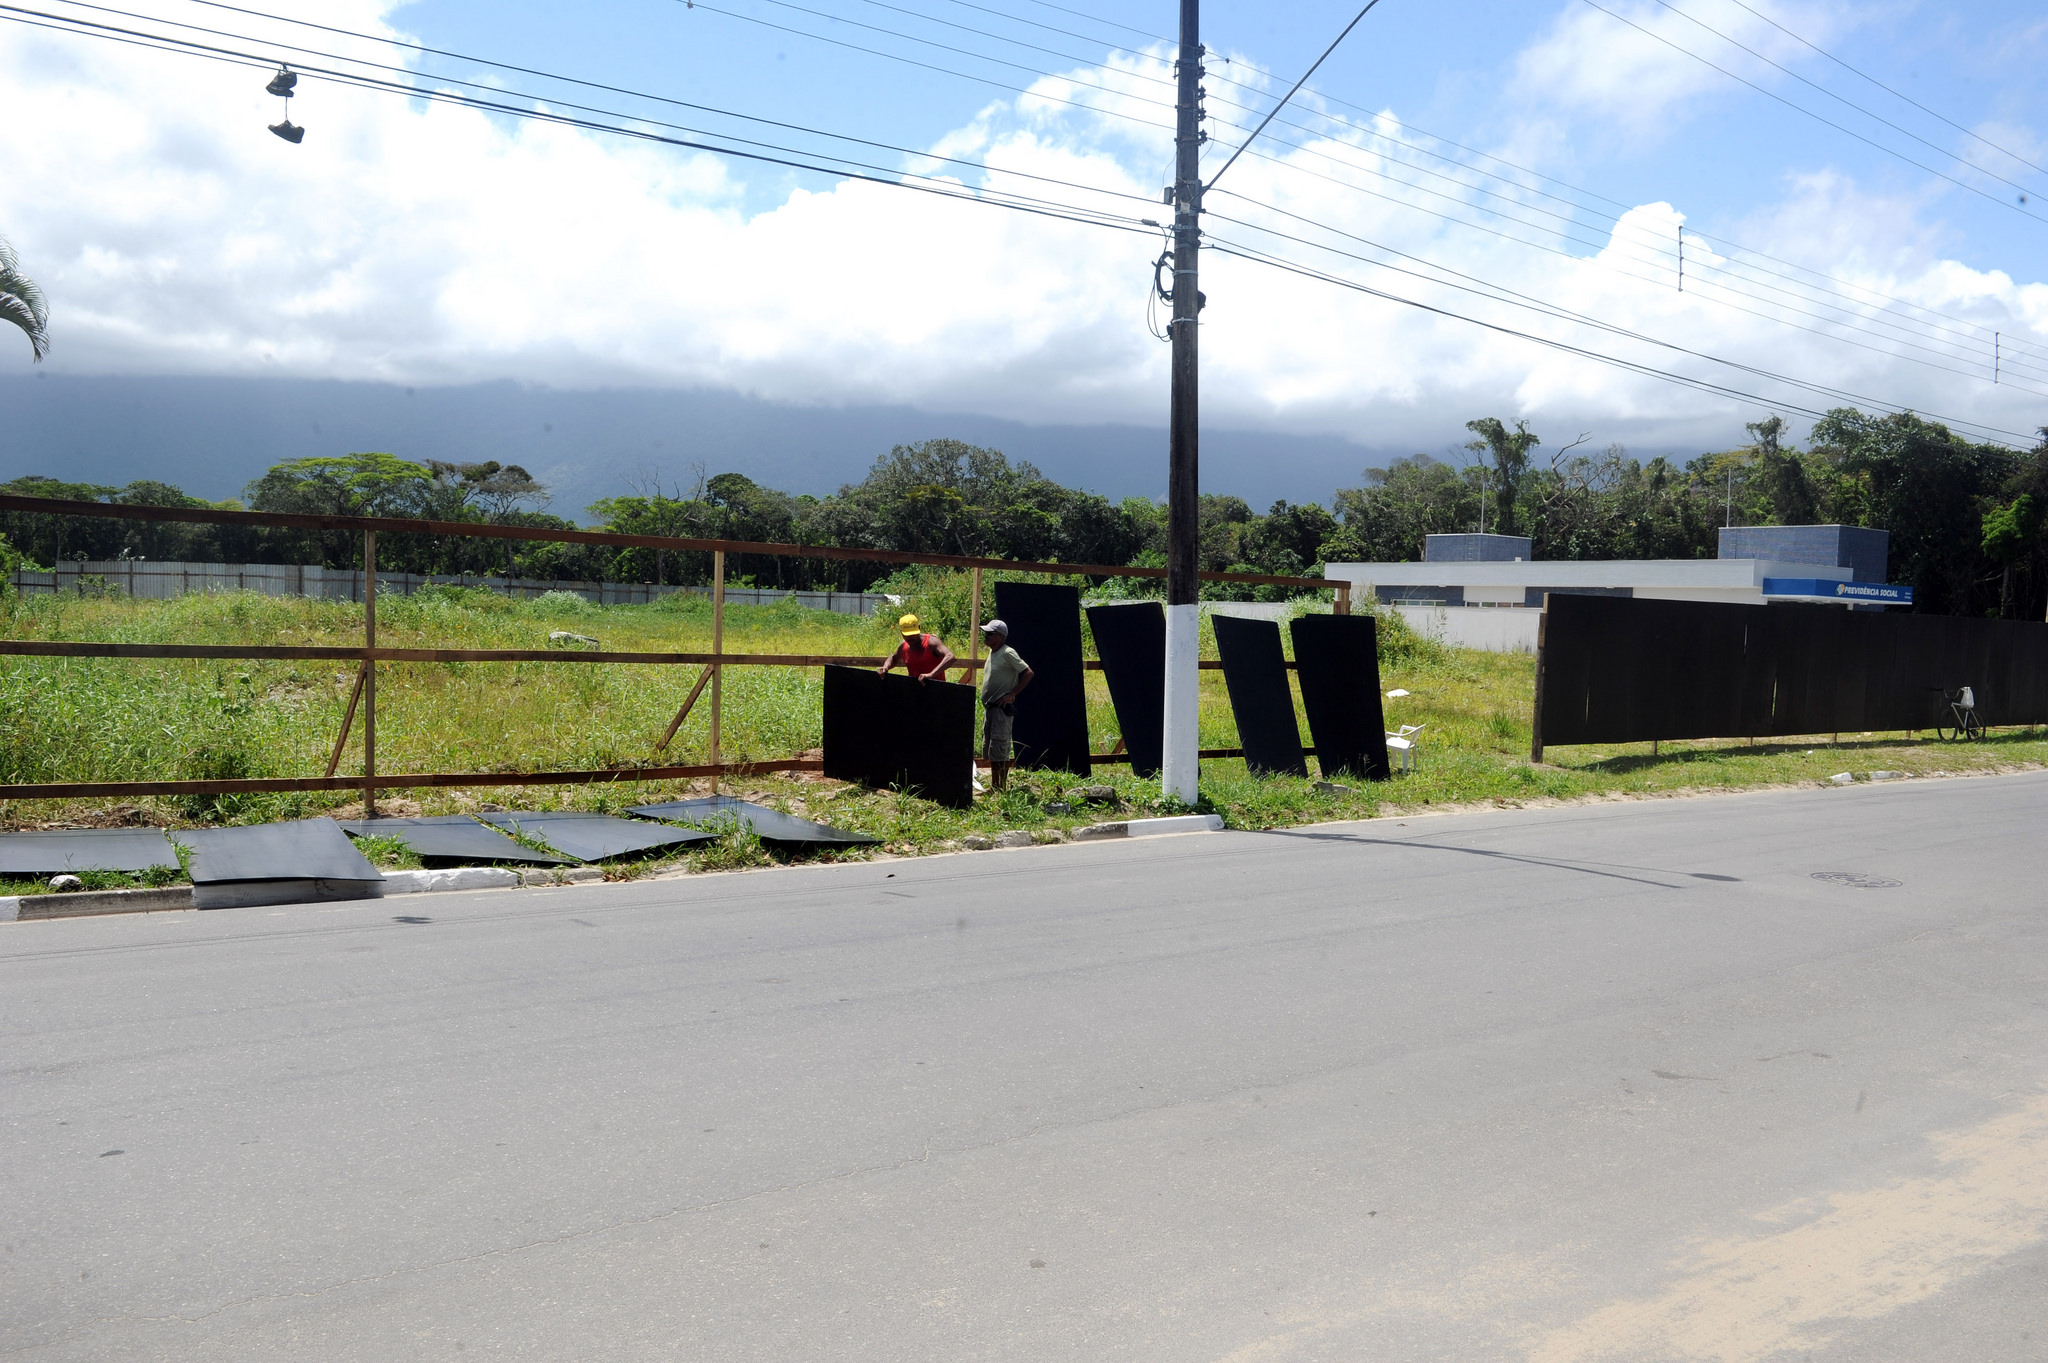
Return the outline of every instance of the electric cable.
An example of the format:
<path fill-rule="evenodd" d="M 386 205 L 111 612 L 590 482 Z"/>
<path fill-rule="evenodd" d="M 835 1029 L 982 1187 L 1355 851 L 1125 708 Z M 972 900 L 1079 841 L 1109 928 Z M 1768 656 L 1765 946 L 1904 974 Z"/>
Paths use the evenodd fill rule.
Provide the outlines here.
<path fill-rule="evenodd" d="M 1158 231 L 1157 223 L 1143 223 L 1069 205 L 986 191 L 978 192 L 953 182 L 911 183 L 902 177 L 905 173 L 864 174 L 791 158 L 818 155 L 780 147 L 788 156 L 775 156 L 669 136 L 638 129 L 478 98 L 470 95 L 426 89 L 409 81 L 394 81 L 356 73 L 301 67 L 304 74 L 366 89 L 464 106 L 517 117 L 537 120 L 777 165 L 804 171 L 912 189 L 950 198 L 968 199 L 972 201 L 1090 225 L 1110 227 L 1129 232 Z M 267 70 L 273 63 L 270 59 L 160 34 L 147 34 L 67 16 L 50 15 L 16 6 L 0 5 L 0 17 L 78 36 L 112 40 L 186 56 L 199 56 Z M 1628 361 L 1537 337 L 1531 337 L 1541 343 L 1559 346 L 1607 362 L 1659 375 L 1692 387 L 1701 387 L 1740 397 L 1745 395 L 1684 376 L 1657 370 Z M 1663 345 L 1770 378 L 1774 381 L 1832 394 L 1839 391 L 1741 364 L 1646 338 L 1653 344 Z M 1314 277 L 1324 274 L 1274 258 L 1265 261 Z M 1234 243 L 1226 243 L 1248 258 L 1264 258 L 1265 253 Z M 1383 292 L 1329 275 L 1330 280 L 1371 293 Z M 1852 394 L 1842 396 L 1884 409 L 1884 404 Z M 1451 316 L 1460 316 L 1425 304 L 1414 304 Z M 729 141 L 745 141 L 725 134 L 708 134 Z M 634 116 L 599 110 L 610 117 L 632 118 Z M 1479 324 L 1501 332 L 1512 330 L 1483 322 Z M 358 59 L 343 59 L 367 66 L 379 65 Z M 1393 295 L 1384 295 L 1402 302 L 1412 302 Z M 1594 319 L 1591 324 L 1614 329 Z M 1977 426 L 1981 424 L 1957 422 L 1950 424 Z M 55 20 L 51 23 L 35 22 L 39 19 Z M 773 145 L 755 142 L 756 147 Z M 928 180 L 933 177 L 913 177 Z"/>
<path fill-rule="evenodd" d="M 1152 197 L 1023 171 L 992 167 L 984 162 L 886 143 L 631 89 L 419 45 L 394 38 L 384 38 L 320 24 L 271 16 L 212 0 L 190 1 L 261 18 L 278 18 L 282 22 L 570 84 L 897 153 L 971 168 L 993 175 L 1006 175 L 1151 205 Z M 270 39 L 163 18 L 79 0 L 57 0 L 66 5 L 248 42 L 272 42 L 289 50 L 413 76 L 425 76 L 501 95 L 514 95 L 539 101 L 546 98 L 514 90 L 505 86 L 475 82 Z M 745 141 L 726 133 L 665 123 L 631 114 L 556 100 L 562 107 L 645 121 L 681 131 Z"/>
<path fill-rule="evenodd" d="M 1995 142 L 1863 71 L 1793 31 L 1769 15 L 1757 10 L 1742 0 L 1729 0 L 1814 52 L 1871 84 L 2008 157 L 2041 173 L 2048 174 L 2048 169 Z"/>
<path fill-rule="evenodd" d="M 2032 194 L 2033 190 L 1975 163 L 1903 126 L 1856 103 L 1757 51 L 1741 41 L 1721 32 L 1666 0 L 1654 0 L 1657 4 L 1714 36 L 1815 90 L 1941 154 L 2010 186 L 2024 194 Z"/>
<path fill-rule="evenodd" d="M 1586 4 L 1644 35 L 1814 120 L 1839 131 L 1883 153 L 2036 222 L 2045 221 L 2040 215 L 1918 161 L 1865 135 L 1790 100 L 1632 21 L 1594 0 L 1581 0 Z"/>

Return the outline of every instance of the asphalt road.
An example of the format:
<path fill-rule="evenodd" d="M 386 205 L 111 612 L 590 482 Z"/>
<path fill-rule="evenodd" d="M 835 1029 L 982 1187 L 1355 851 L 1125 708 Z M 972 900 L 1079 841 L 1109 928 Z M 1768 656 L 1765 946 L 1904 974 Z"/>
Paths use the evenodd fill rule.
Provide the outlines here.
<path fill-rule="evenodd" d="M 1481 1360 L 2040 1359 L 2048 1354 L 2048 774 L 1377 821 L 1274 834 L 1200 835 L 670 881 L 0 926 L 0 1357 L 42 1360 Z"/>

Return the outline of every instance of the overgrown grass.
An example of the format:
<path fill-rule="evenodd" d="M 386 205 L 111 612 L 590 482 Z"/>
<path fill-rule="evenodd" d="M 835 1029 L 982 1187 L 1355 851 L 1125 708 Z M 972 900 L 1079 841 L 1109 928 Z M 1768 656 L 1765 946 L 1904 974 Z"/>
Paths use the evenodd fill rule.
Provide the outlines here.
<path fill-rule="evenodd" d="M 1251 777 L 1237 760 L 1204 763 L 1202 800 L 1235 827 L 1260 828 L 1467 804 L 1629 796 L 1813 782 L 1842 771 L 1962 772 L 2019 768 L 2048 762 L 2048 741 L 2030 731 L 2000 731 L 1981 744 L 1940 744 L 1930 735 L 1841 735 L 1843 741 L 1703 742 L 1552 750 L 1541 767 L 1528 762 L 1533 659 L 1446 649 L 1382 618 L 1382 686 L 1412 693 L 1385 702 L 1387 724 L 1423 724 L 1415 773 L 1338 792 L 1317 791 L 1314 779 Z M 8 782 L 304 775 L 323 771 L 354 679 L 352 664 L 0 659 L 0 779 Z M 709 699 L 701 699 L 667 754 L 653 748 L 698 673 L 690 666 L 547 664 L 385 664 L 378 674 L 379 767 L 383 772 L 623 767 L 707 759 Z M 1104 765 L 1091 780 L 1111 787 L 1113 798 L 1088 804 L 1073 793 L 1088 781 L 1055 773 L 1018 772 L 1007 795 L 958 812 L 898 792 L 861 790 L 804 776 L 727 781 L 727 791 L 885 840 L 888 852 L 911 853 L 955 847 L 968 835 L 1025 828 L 1048 840 L 1097 821 L 1169 811 L 1155 783 Z M 380 642 L 396 647 L 542 647 L 557 628 L 599 638 L 605 650 L 709 650 L 710 602 L 680 595 L 650 606 L 594 607 L 566 593 L 526 603 L 475 591 L 448 590 L 379 602 Z M 229 593 L 154 602 L 33 596 L 0 602 L 0 627 L 12 638 L 145 642 L 357 644 L 361 606 Z M 817 668 L 731 668 L 726 673 L 722 752 L 728 760 L 777 758 L 817 748 L 822 682 Z M 864 620 L 788 605 L 727 607 L 727 651 L 883 656 L 894 644 L 894 612 Z M 626 781 L 600 786 L 411 791 L 389 803 L 401 812 L 573 808 L 608 810 L 708 790 L 709 783 Z M 355 812 L 354 798 L 338 793 L 123 802 L 119 818 L 171 827 Z M 965 574 L 922 571 L 891 582 L 912 608 L 960 645 L 970 616 Z M 727 829 L 713 845 L 621 869 L 740 869 L 786 859 L 742 830 Z M 1238 743 L 1220 672 L 1201 674 L 1200 741 L 1205 748 Z M 12 826 L 107 820 L 110 810 L 54 801 L 18 802 L 4 812 Z M 1095 749 L 1109 749 L 1118 729 L 1100 673 L 1088 673 L 1088 712 Z M 405 865 L 410 854 L 380 840 L 366 849 L 385 866 Z M 361 770 L 360 720 L 340 770 Z M 993 609 L 992 582 L 984 582 L 984 615 Z M 1201 651 L 1216 656 L 1206 620 Z"/>

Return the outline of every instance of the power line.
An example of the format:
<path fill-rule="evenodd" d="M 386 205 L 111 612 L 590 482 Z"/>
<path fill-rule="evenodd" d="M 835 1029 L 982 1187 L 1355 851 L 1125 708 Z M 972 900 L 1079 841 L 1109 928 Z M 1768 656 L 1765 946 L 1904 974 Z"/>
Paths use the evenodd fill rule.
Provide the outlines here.
<path fill-rule="evenodd" d="M 1814 52 L 1878 88 L 1909 104 L 2009 158 L 2042 173 L 2048 173 L 2048 169 L 1989 139 L 1854 66 L 1789 29 L 1770 15 L 1757 10 L 1740 0 L 1730 1 Z"/>
<path fill-rule="evenodd" d="M 1272 108 L 1219 170 L 1210 179 L 1206 188 L 1211 187 L 1235 162 L 1264 129 L 1279 113 L 1337 47 L 1380 0 L 1367 0 L 1366 4 L 1282 98 Z"/>
<path fill-rule="evenodd" d="M 975 189 L 929 176 L 828 156 L 838 167 L 798 158 L 820 154 L 717 133 L 703 134 L 768 150 L 753 151 L 502 102 L 349 72 L 297 64 L 294 69 L 301 75 L 382 92 L 701 151 L 837 177 L 914 190 L 933 195 L 1145 235 L 1152 230 L 1137 219 L 999 190 Z M 0 5 L 0 19 L 90 38 L 104 38 L 186 55 L 216 59 L 268 69 L 278 64 L 274 59 L 203 44 L 169 35 L 148 33 L 9 5 Z M 581 107 L 590 112 L 661 126 L 672 126 L 627 114 Z M 378 64 L 342 57 L 370 67 Z M 475 82 L 453 82 L 481 88 Z"/>
<path fill-rule="evenodd" d="M 1496 290 L 1513 298 L 1548 307 L 1557 306 L 1507 287 L 1404 251 L 1308 217 L 1228 191 L 1218 191 L 1228 194 L 1254 206 L 1301 223 L 1417 263 L 1428 268 L 1466 280 L 1487 290 Z M 1709 298 L 1709 301 L 1778 325 L 1788 325 L 1804 331 L 1892 358 L 1968 378 L 1980 378 L 1977 374 L 1925 360 L 1921 360 L 1843 337 L 1830 335 L 1815 328 L 1786 322 L 1722 300 Z M 1358 257 L 1321 243 L 1314 242 L 1254 223 L 1216 213 L 1220 220 L 1294 241 L 1320 249 L 1357 259 L 1402 273 L 1414 273 L 1362 257 Z M 1604 327 L 1608 325 L 1581 313 L 1571 312 L 1573 319 Z M 2048 397 L 2048 390 L 2031 388 L 2012 384 L 2038 396 Z M 1641 276 L 1621 271 L 1626 277 L 1648 283 L 1656 283 Z M 1938 352 L 1927 351 L 1942 358 L 1954 358 Z M 1440 284 L 1445 281 L 1429 280 Z M 1923 351 L 1928 348 L 1915 346 Z M 1427 278 L 1418 274 L 1416 278 Z M 1710 283 L 1709 287 L 1719 287 Z"/>
<path fill-rule="evenodd" d="M 1763 397 L 1753 393 L 1589 349 L 1442 308 L 1291 261 L 1241 244 L 1212 239 L 1211 250 L 1476 326 L 1607 365 L 1753 405 L 1763 410 L 1786 411 L 1817 421 L 1828 414 L 1824 411 Z M 2025 448 L 2002 441 L 1988 441 L 2015 450 Z M 1974 423 L 1945 423 L 1994 430 Z M 1875 403 L 1887 414 L 1895 414 L 1895 410 Z"/>
<path fill-rule="evenodd" d="M 1941 154 L 1948 156 L 2024 193 L 2032 193 L 2029 188 L 1967 160 L 1946 148 L 1895 122 L 1871 111 L 1714 28 L 1666 0 L 1654 0 L 1657 4 L 1711 34 L 1824 95 L 1904 135 Z"/>
<path fill-rule="evenodd" d="M 2038 222 L 2041 217 L 1984 190 L 1922 163 L 1859 132 L 1792 101 L 1642 26 L 1593 0 L 1581 0 L 1586 4 L 1644 35 L 1756 91 L 1777 102 L 1920 170 Z"/>
<path fill-rule="evenodd" d="M 962 199 L 1089 225 L 1110 227 L 1124 231 L 1142 233 L 1153 229 L 1151 224 L 1140 224 L 1134 220 L 1059 202 L 990 190 L 977 191 L 958 186 L 953 182 L 912 183 L 916 180 L 932 181 L 932 177 L 918 176 L 910 172 L 891 171 L 836 157 L 827 158 L 839 162 L 838 166 L 819 164 L 815 161 L 796 158 L 818 155 L 760 142 L 751 142 L 720 133 L 708 134 L 727 141 L 744 142 L 755 147 L 772 148 L 786 155 L 770 155 L 763 152 L 750 152 L 727 146 L 668 136 L 638 128 L 624 127 L 590 118 L 581 118 L 447 91 L 427 89 L 409 81 L 396 81 L 349 72 L 301 66 L 304 73 L 318 79 L 326 79 L 374 91 L 440 102 L 518 117 L 629 137 L 636 139 L 782 166 L 794 169 L 933 193 L 944 197 Z M 274 64 L 272 59 L 247 52 L 238 52 L 163 34 L 145 33 L 68 16 L 54 15 L 10 5 L 0 5 L 0 16 L 36 27 L 81 36 L 115 41 L 188 56 L 197 56 L 265 70 Z M 1802 387 L 1883 408 L 1883 404 L 1867 398 L 1784 376 L 1698 352 L 1685 351 L 1683 347 L 1669 347 L 1690 354 L 1699 354 L 1704 358 L 1771 378 L 1775 381 Z M 1701 387 L 1735 396 L 1746 396 L 1682 375 L 1673 375 L 1595 352 L 1583 351 L 1586 355 L 1647 373 L 1655 373 L 1693 387 Z M 673 127 L 615 111 L 593 109 L 588 106 L 576 106 L 592 113 Z M 340 57 L 335 59 L 377 69 L 404 70 L 357 58 Z M 515 91 L 507 92 L 494 87 L 483 87 L 474 82 L 454 81 L 475 88 L 490 89 L 495 93 L 520 98 L 532 98 Z M 1138 197 L 1067 182 L 1057 182 L 1066 187 L 1101 193 L 1118 193 L 1119 197 L 1132 198 Z M 1584 323 L 1625 335 L 1634 335 L 1597 319 L 1586 318 Z M 569 80 L 574 78 L 557 77 L 545 72 L 535 72 L 545 78 Z M 1651 344 L 1670 345 L 1654 338 L 1642 337 Z M 1511 330 L 1489 323 L 1478 323 L 1496 330 Z M 1460 316 L 1442 309 L 1428 308 L 1449 316 Z M 1956 422 L 1952 424 L 1977 426 L 1978 423 Z M 819 133 L 824 136 L 838 138 L 841 134 Z M 1300 267 L 1296 273 L 1316 273 Z M 1544 338 L 1532 337 L 1546 344 L 1553 344 Z M 1398 301 L 1409 302 L 1392 295 L 1385 295 Z M 846 170 L 844 166 L 855 166 L 856 170 Z M 999 173 L 986 166 L 982 170 Z M 313 49 L 293 48 L 299 52 Z M 1497 291 L 1501 286 L 1487 285 Z M 1242 251 L 1256 251 L 1246 246 Z M 199 26 L 179 25 L 190 29 Z M 378 38 L 379 42 L 394 41 Z M 1446 268 L 1432 265 L 1436 270 Z M 1565 347 L 1577 351 L 1581 348 Z M 863 139 L 847 139 L 858 142 Z"/>
<path fill-rule="evenodd" d="M 929 160 L 962 166 L 993 175 L 1007 175 L 1150 205 L 1151 197 L 1018 170 L 994 168 L 983 162 L 916 149 L 673 98 L 639 90 L 486 59 L 391 38 L 250 10 L 216 0 L 189 0 L 197 4 L 367 41 L 673 106 Z M 79 0 L 59 0 L 70 6 L 247 42 L 270 42 L 289 50 L 410 76 L 428 74 L 403 67 L 290 43 L 143 14 Z M 557 100 L 562 107 L 623 118 L 633 118 L 681 131 L 745 141 L 725 133 L 665 123 L 635 115 Z M 509 88 L 442 75 L 434 78 L 495 94 L 541 99 Z"/>

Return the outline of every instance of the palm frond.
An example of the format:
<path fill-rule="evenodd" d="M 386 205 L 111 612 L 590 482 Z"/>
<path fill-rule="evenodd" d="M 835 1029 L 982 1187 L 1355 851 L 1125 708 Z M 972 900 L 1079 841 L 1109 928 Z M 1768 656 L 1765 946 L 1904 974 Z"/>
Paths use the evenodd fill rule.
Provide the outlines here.
<path fill-rule="evenodd" d="M 49 315 L 47 299 L 38 286 L 20 271 L 18 252 L 5 238 L 0 238 L 0 319 L 19 327 L 30 339 L 34 359 L 39 362 L 49 349 L 48 325 Z"/>
<path fill-rule="evenodd" d="M 47 315 L 31 305 L 17 294 L 0 289 L 0 320 L 16 325 L 28 336 L 35 361 L 41 361 L 49 347 L 49 337 L 46 329 Z"/>

